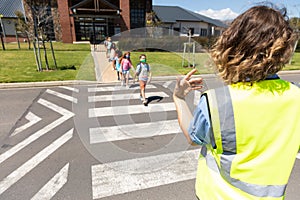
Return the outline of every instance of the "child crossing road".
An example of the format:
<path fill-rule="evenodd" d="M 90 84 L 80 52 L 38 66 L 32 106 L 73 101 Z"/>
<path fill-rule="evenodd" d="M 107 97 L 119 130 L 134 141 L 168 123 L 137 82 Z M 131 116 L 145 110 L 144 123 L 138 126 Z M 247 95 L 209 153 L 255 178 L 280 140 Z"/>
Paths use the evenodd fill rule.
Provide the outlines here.
<path fill-rule="evenodd" d="M 152 75 L 150 68 L 150 66 L 146 61 L 146 56 L 145 54 L 141 54 L 139 58 L 140 59 L 140 63 L 137 65 L 136 72 L 134 78 L 135 81 L 137 75 L 138 77 L 140 88 L 140 93 L 141 99 L 144 105 L 147 105 L 147 102 L 145 94 L 145 90 L 147 83 L 150 83 Z"/>

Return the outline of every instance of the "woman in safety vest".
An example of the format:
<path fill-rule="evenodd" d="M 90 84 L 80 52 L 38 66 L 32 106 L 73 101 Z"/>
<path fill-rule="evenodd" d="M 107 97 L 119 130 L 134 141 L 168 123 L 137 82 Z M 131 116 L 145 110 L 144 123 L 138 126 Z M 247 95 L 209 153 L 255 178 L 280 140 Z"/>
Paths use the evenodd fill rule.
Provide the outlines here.
<path fill-rule="evenodd" d="M 201 145 L 201 152 L 199 158 L 195 189 L 197 197 L 202 200 L 275 200 L 284 199 L 286 187 L 291 173 L 300 144 L 300 89 L 295 85 L 281 79 L 276 75 L 290 59 L 293 54 L 295 42 L 299 39 L 288 23 L 285 10 L 279 10 L 268 6 L 263 5 L 253 7 L 236 18 L 217 40 L 211 52 L 211 56 L 217 69 L 219 75 L 226 84 L 222 87 L 203 92 L 193 117 L 184 98 L 189 91 L 200 89 L 202 85 L 202 78 L 191 78 L 197 70 L 193 70 L 182 79 L 178 79 L 173 96 L 177 111 L 179 124 L 185 136 L 190 144 Z"/>

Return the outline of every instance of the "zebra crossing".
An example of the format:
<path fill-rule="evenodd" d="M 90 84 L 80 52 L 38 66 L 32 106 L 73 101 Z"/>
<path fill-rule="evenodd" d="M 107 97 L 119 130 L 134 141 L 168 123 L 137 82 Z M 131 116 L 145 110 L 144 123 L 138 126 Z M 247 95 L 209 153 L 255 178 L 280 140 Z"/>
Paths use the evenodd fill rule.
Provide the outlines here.
<path fill-rule="evenodd" d="M 51 169 L 51 175 L 44 177 L 42 182 L 37 182 L 34 191 L 29 192 L 26 199 L 36 200 L 41 199 L 60 199 L 56 196 L 65 191 L 68 186 L 77 175 L 71 170 L 80 167 L 73 162 L 77 157 L 67 158 L 59 163 L 49 163 L 49 158 L 64 147 L 70 145 L 71 140 L 80 140 L 77 142 L 83 143 L 90 156 L 99 161 L 87 163 L 87 178 L 91 193 L 80 199 L 94 199 L 109 198 L 116 195 L 150 189 L 164 185 L 192 180 L 196 177 L 197 160 L 200 149 L 188 146 L 178 124 L 176 111 L 172 98 L 172 90 L 168 89 L 172 83 L 168 82 L 165 83 L 155 83 L 147 86 L 146 93 L 149 105 L 145 106 L 141 103 L 138 85 L 127 88 L 116 85 L 102 85 L 64 86 L 56 88 L 46 89 L 42 95 L 36 100 L 35 104 L 24 116 L 24 122 L 15 128 L 8 139 L 19 141 L 0 153 L 0 199 L 5 199 L 12 193 L 12 189 L 36 170 L 42 163 L 47 163 Z M 22 157 L 22 153 L 30 149 L 39 149 L 25 161 Z M 192 102 L 196 105 L 200 97 L 200 92 L 195 92 L 192 96 Z M 36 147 L 39 141 L 50 135 L 52 140 L 46 140 L 44 145 Z M 14 158 L 20 161 L 14 165 L 8 165 Z M 34 106 L 43 108 L 46 113 L 38 112 Z M 55 117 L 48 117 L 52 120 L 45 124 L 46 119 L 50 114 Z M 32 130 L 29 136 L 22 137 Z M 300 159 L 300 152 L 296 158 Z"/>
<path fill-rule="evenodd" d="M 172 95 L 171 91 L 167 89 L 170 83 L 161 86 L 155 85 L 148 85 L 146 94 L 150 100 L 152 96 L 158 96 L 164 99 L 162 101 L 151 103 L 146 107 L 140 103 L 139 87 L 133 87 L 126 89 L 118 86 L 114 87 L 89 88 L 89 103 L 105 102 L 110 101 L 109 106 L 100 106 L 100 104 L 96 104 L 89 109 L 89 118 L 96 118 L 101 122 L 102 118 L 113 116 L 117 116 L 121 118 L 123 116 L 131 117 L 135 115 L 149 114 L 170 112 L 174 114 L 172 118 L 164 117 L 158 121 L 145 120 L 141 122 L 135 123 L 132 119 L 125 124 L 118 121 L 113 125 L 108 126 L 102 125 L 99 127 L 93 127 L 89 128 L 89 143 L 96 145 L 102 143 L 148 138 L 166 135 L 182 135 L 181 131 L 178 124 L 175 106 L 172 100 Z M 144 189 L 147 189 L 163 185 L 194 179 L 196 175 L 197 158 L 199 153 L 199 149 L 193 150 L 188 150 L 185 144 L 180 151 L 156 154 L 154 153 L 146 154 L 137 158 L 132 157 L 125 159 L 91 166 L 92 182 L 93 199 L 97 199 Z M 123 102 L 129 103 L 131 99 L 132 104 L 124 104 Z M 180 139 L 185 143 L 185 138 Z"/>
<path fill-rule="evenodd" d="M 160 97 L 162 100 L 158 102 L 150 102 L 147 107 L 141 104 L 139 90 L 139 86 L 128 88 L 116 86 L 114 87 L 88 88 L 89 97 L 88 102 L 94 106 L 89 107 L 88 118 L 96 118 L 101 122 L 102 118 L 112 117 L 112 116 L 132 118 L 136 115 L 153 115 L 167 112 L 173 113 L 173 117 L 169 118 L 165 116 L 159 121 L 153 120 L 146 118 L 138 123 L 133 120 L 125 121 L 128 123 L 121 123 L 115 118 L 115 124 L 107 126 L 103 125 L 89 128 L 89 141 L 91 145 L 98 145 L 103 143 L 128 141 L 129 140 L 136 140 L 167 135 L 173 137 L 176 135 L 182 135 L 176 116 L 175 106 L 172 100 L 172 92 L 162 85 L 147 85 L 146 94 L 149 100 L 153 96 Z M 133 156 L 124 160 L 119 160 L 91 166 L 93 199 L 97 199 L 144 189 L 147 189 L 163 185 L 194 179 L 196 175 L 197 158 L 199 153 L 199 149 L 191 150 L 184 146 L 182 151 L 178 151 L 158 154 L 152 152 L 138 157 Z M 135 155 L 139 152 L 130 152 Z M 102 105 L 110 105 L 108 106 L 100 106 Z"/>
<path fill-rule="evenodd" d="M 17 184 L 27 178 L 28 174 L 32 173 L 43 163 L 47 162 L 48 158 L 71 141 L 74 137 L 76 131 L 76 125 L 66 127 L 66 132 L 57 133 L 57 137 L 50 141 L 42 147 L 35 147 L 39 141 L 64 126 L 78 114 L 87 121 L 97 120 L 98 124 L 91 123 L 88 129 L 88 142 L 87 149 L 97 147 L 101 149 L 112 143 L 118 142 L 123 144 L 129 141 L 164 137 L 165 143 L 157 149 L 152 149 L 145 153 L 131 152 L 119 146 L 120 151 L 126 151 L 130 156 L 122 158 L 112 158 L 112 162 L 103 162 L 99 159 L 99 163 L 90 165 L 90 183 L 92 199 L 97 199 L 178 182 L 193 179 L 195 175 L 198 150 L 188 149 L 186 145 L 172 152 L 169 143 L 174 142 L 174 146 L 180 145 L 175 137 L 182 135 L 176 117 L 176 113 L 172 98 L 171 91 L 157 84 L 147 86 L 148 106 L 144 106 L 140 100 L 139 88 L 137 86 L 129 88 L 113 86 L 64 86 L 57 88 L 45 89 L 44 93 L 36 100 L 34 107 L 41 107 L 47 115 L 54 115 L 53 120 L 45 124 L 45 113 L 40 113 L 35 109 L 29 109 L 25 115 L 22 123 L 13 130 L 9 138 L 17 142 L 9 148 L 0 153 L 0 169 L 13 159 L 20 160 L 18 165 L 2 174 L 0 178 L 0 197 L 6 198 Z M 63 165 L 56 167 L 52 175 L 47 177 L 43 184 L 37 184 L 35 192 L 29 192 L 30 199 L 55 199 L 56 195 L 66 187 L 73 176 L 69 169 L 74 167 L 69 160 L 65 160 Z M 17 156 L 28 149 L 39 149 L 25 161 Z M 80 108 L 81 114 L 74 111 L 84 98 L 86 106 L 84 111 Z M 139 121 L 131 120 L 120 121 L 117 117 L 124 117 L 129 119 L 136 115 Z M 101 121 L 108 118 L 116 120 L 107 124 Z M 116 178 L 120 172 L 125 179 Z M 109 152 L 114 150 L 109 148 L 105 150 Z M 119 184 L 118 190 L 114 189 Z M 158 117 L 152 120 L 151 117 Z M 54 163 L 47 163 L 53 166 Z M 29 135 L 24 137 L 24 133 Z M 169 115 L 164 114 L 167 111 Z M 84 139 L 80 138 L 83 143 Z"/>

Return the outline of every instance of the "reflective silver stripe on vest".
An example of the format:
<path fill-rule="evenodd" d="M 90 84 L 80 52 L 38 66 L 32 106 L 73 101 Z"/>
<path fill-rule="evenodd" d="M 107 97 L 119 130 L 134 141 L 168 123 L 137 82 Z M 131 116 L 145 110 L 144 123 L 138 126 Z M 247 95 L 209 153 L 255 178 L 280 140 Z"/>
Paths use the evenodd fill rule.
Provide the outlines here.
<path fill-rule="evenodd" d="M 234 186 L 254 196 L 259 197 L 282 197 L 284 194 L 287 185 L 259 185 L 247 183 L 233 178 L 230 176 L 231 168 L 233 160 L 236 155 L 236 134 L 234 116 L 231 98 L 230 93 L 228 87 L 223 87 L 215 90 L 215 93 L 212 92 L 212 96 L 214 93 L 216 96 L 216 105 L 218 105 L 219 118 L 221 130 L 223 152 L 221 156 L 220 163 L 220 169 L 215 159 L 212 155 L 208 154 L 205 156 L 207 163 L 208 167 L 212 170 L 222 175 L 225 180 Z"/>
<path fill-rule="evenodd" d="M 236 153 L 236 138 L 235 125 L 234 116 L 231 98 L 230 94 L 229 89 L 228 87 L 220 87 L 222 88 L 217 88 L 215 91 L 218 108 L 221 134 L 223 151 L 226 152 Z"/>

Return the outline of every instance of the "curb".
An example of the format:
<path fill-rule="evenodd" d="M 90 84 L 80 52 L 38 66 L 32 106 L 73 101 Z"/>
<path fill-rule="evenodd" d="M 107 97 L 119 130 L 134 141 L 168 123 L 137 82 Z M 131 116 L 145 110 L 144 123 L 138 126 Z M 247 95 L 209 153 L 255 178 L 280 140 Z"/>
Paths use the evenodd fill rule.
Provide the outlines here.
<path fill-rule="evenodd" d="M 55 81 L 35 82 L 29 82 L 9 83 L 0 83 L 0 89 L 22 88 L 26 88 L 45 87 L 63 86 L 74 85 L 92 85 L 97 84 L 106 85 L 110 84 L 119 83 L 119 81 L 104 82 L 100 81 L 93 81 L 75 80 L 71 80 L 67 81 Z M 175 81 L 178 76 L 157 76 L 152 78 L 153 81 L 170 81 L 174 80 Z M 206 74 L 202 75 L 197 75 L 193 77 L 202 77 L 206 79 L 212 78 L 216 78 L 218 76 L 211 74 Z"/>
<path fill-rule="evenodd" d="M 29 82 L 11 83 L 0 83 L 0 89 L 20 88 L 40 87 L 47 87 L 60 86 L 75 85 L 73 84 L 81 85 L 85 85 L 98 83 L 95 81 L 83 81 L 75 80 L 71 80 L 69 81 L 54 81 L 36 82 Z"/>

